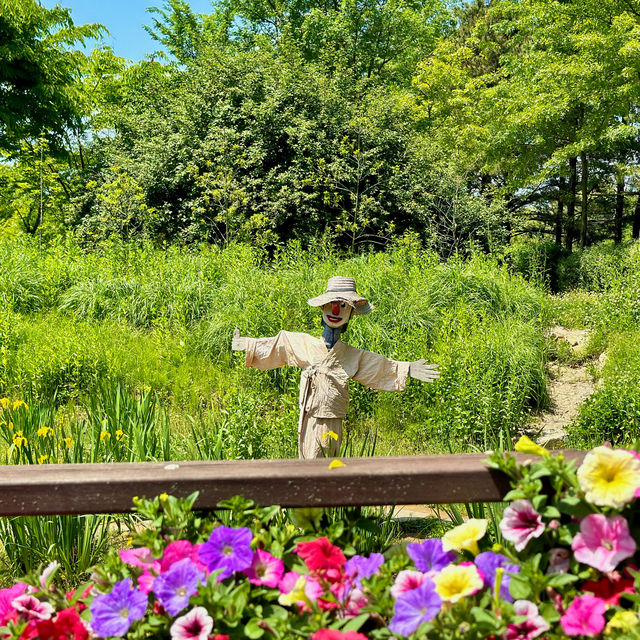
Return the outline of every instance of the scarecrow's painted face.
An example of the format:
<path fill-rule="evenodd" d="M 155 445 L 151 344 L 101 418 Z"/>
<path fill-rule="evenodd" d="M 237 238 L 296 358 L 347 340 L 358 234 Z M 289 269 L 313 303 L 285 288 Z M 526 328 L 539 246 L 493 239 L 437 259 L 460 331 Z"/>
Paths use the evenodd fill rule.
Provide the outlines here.
<path fill-rule="evenodd" d="M 325 304 L 321 307 L 323 320 L 324 320 L 325 324 L 331 328 L 338 328 L 348 323 L 352 312 L 352 307 L 345 302 L 334 301 Z"/>

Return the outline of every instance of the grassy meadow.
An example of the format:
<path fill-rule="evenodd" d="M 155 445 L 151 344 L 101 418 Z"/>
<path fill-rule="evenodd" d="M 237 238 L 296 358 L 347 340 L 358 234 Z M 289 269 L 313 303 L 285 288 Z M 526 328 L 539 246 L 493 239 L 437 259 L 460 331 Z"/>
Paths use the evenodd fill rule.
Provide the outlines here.
<path fill-rule="evenodd" d="M 86 254 L 73 244 L 58 244 L 42 249 L 22 238 L 0 244 L 0 457 L 7 464 L 198 459 L 280 458 L 297 456 L 297 402 L 299 371 L 290 367 L 268 372 L 244 368 L 242 356 L 230 351 L 231 334 L 236 326 L 244 336 L 270 336 L 283 329 L 320 334 L 320 314 L 305 301 L 324 290 L 327 278 L 337 274 L 355 276 L 359 291 L 373 302 L 374 313 L 351 321 L 345 341 L 399 360 L 423 359 L 440 365 L 442 378 L 431 386 L 411 379 L 405 394 L 377 393 L 352 382 L 344 455 L 383 455 L 476 451 L 508 447 L 536 413 L 548 407 L 546 364 L 555 358 L 570 364 L 575 357 L 544 337 L 552 324 L 589 329 L 591 338 L 583 359 L 593 359 L 597 388 L 568 432 L 570 445 L 583 448 L 608 440 L 620 445 L 640 437 L 640 248 L 636 245 L 594 247 L 551 265 L 538 245 L 523 245 L 500 257 L 479 254 L 442 261 L 407 237 L 388 251 L 351 256 L 336 254 L 322 244 L 305 251 L 293 245 L 269 257 L 245 245 L 169 249 L 117 244 Z M 6 575 L 17 574 L 47 560 L 52 540 L 61 540 L 63 564 L 69 574 L 80 575 L 95 562 L 120 519 L 93 516 L 84 518 L 13 518 L 0 521 Z M 566 289 L 558 295 L 547 292 L 551 269 Z M 601 353 L 607 354 L 603 368 L 594 365 Z"/>

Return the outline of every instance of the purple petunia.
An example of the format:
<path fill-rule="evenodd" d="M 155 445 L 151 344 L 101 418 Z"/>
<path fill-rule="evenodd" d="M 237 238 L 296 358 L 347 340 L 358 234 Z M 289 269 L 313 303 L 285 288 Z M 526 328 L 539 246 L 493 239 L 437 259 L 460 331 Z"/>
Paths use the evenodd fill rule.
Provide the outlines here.
<path fill-rule="evenodd" d="M 504 572 L 501 579 L 500 586 L 500 596 L 504 601 L 513 602 L 513 598 L 509 592 L 510 574 L 517 573 L 520 571 L 520 567 L 513 563 L 509 562 L 509 559 L 503 555 L 487 551 L 476 556 L 475 561 L 476 566 L 480 571 L 483 576 L 484 586 L 493 589 L 495 585 L 496 575 L 497 568 L 502 568 Z"/>
<path fill-rule="evenodd" d="M 236 571 L 242 571 L 251 565 L 253 557 L 253 552 L 250 547 L 252 536 L 251 531 L 245 527 L 234 529 L 222 525 L 213 530 L 208 540 L 199 549 L 198 556 L 211 572 L 219 570 L 218 582 L 230 576 Z"/>
<path fill-rule="evenodd" d="M 107 594 L 97 595 L 90 606 L 91 620 L 91 629 L 99 636 L 104 637 L 115 636 L 120 637 L 125 635 L 133 622 L 144 617 L 147 606 L 147 595 L 132 587 L 132 580 L 128 578 L 114 584 L 111 592 Z"/>
<path fill-rule="evenodd" d="M 415 632 L 421 624 L 432 620 L 440 611 L 442 604 L 442 599 L 436 591 L 434 582 L 429 578 L 425 577 L 424 581 L 419 587 L 403 593 L 397 598 L 394 609 L 394 616 L 389 624 L 389 630 L 400 635 L 408 636 Z"/>
<path fill-rule="evenodd" d="M 198 584 L 204 579 L 204 574 L 189 558 L 185 558 L 172 565 L 168 571 L 156 577 L 153 583 L 153 591 L 161 604 L 170 615 L 175 616 L 187 606 L 192 595 L 197 592 Z"/>
<path fill-rule="evenodd" d="M 362 585 L 361 580 L 375 575 L 384 561 L 384 556 L 379 553 L 371 553 L 368 558 L 360 555 L 355 555 L 344 564 L 344 573 L 351 576 L 355 584 L 358 588 L 362 589 Z"/>
<path fill-rule="evenodd" d="M 422 572 L 435 571 L 440 571 L 457 558 L 455 552 L 444 552 L 441 539 L 432 538 L 424 540 L 422 543 L 412 543 L 407 546 L 407 553 L 413 561 L 416 568 Z"/>

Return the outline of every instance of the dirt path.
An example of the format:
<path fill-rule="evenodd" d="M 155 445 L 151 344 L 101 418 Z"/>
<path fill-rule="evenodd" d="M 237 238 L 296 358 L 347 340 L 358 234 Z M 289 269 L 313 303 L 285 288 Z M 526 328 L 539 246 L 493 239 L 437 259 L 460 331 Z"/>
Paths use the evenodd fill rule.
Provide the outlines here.
<path fill-rule="evenodd" d="M 527 428 L 527 432 L 535 436 L 538 443 L 549 448 L 558 448 L 562 446 L 566 437 L 566 428 L 578 414 L 580 406 L 594 392 L 594 382 L 588 370 L 588 363 L 581 363 L 573 366 L 561 364 L 551 364 L 549 371 L 551 378 L 549 385 L 549 391 L 551 402 L 551 408 L 537 417 Z M 577 355 L 584 351 L 588 342 L 588 333 L 584 330 L 570 330 L 557 325 L 550 330 L 550 337 L 559 341 L 566 341 Z"/>

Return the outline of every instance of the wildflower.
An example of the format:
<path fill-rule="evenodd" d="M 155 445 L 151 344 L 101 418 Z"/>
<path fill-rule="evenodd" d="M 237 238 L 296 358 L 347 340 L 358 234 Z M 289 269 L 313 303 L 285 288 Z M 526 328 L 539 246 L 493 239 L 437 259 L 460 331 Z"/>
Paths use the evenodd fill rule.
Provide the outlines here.
<path fill-rule="evenodd" d="M 399 596 L 394 604 L 394 615 L 389 624 L 389 630 L 400 635 L 408 636 L 415 632 L 422 623 L 428 622 L 434 618 L 440 610 L 442 605 L 442 600 L 437 592 L 433 581 L 426 577 L 424 582 L 418 587 Z"/>
<path fill-rule="evenodd" d="M 518 600 L 514 602 L 514 612 L 516 616 L 526 616 L 522 622 L 509 624 L 504 635 L 504 640 L 532 640 L 551 628 L 543 616 L 539 614 L 538 607 L 533 603 L 527 600 Z"/>
<path fill-rule="evenodd" d="M 552 548 L 550 551 L 550 555 L 549 564 L 547 568 L 547 574 L 562 573 L 568 573 L 570 562 L 570 551 L 565 548 Z"/>
<path fill-rule="evenodd" d="M 407 552 L 409 556 L 413 561 L 416 568 L 423 572 L 432 571 L 439 571 L 456 559 L 456 554 L 452 552 L 444 552 L 442 540 L 434 538 L 424 540 L 422 543 L 412 543 L 407 546 Z"/>
<path fill-rule="evenodd" d="M 443 550 L 448 551 L 452 550 L 457 551 L 467 550 L 476 555 L 480 551 L 477 543 L 486 533 L 488 524 L 488 520 L 484 519 L 471 519 L 466 522 L 446 532 L 442 538 Z"/>
<path fill-rule="evenodd" d="M 102 442 L 111 438 L 111 434 L 107 431 L 101 431 L 100 434 L 100 441 Z"/>
<path fill-rule="evenodd" d="M 325 441 L 328 436 L 336 441 L 340 438 L 339 437 L 338 434 L 331 430 L 330 430 L 323 434 L 322 439 L 323 443 Z"/>
<path fill-rule="evenodd" d="M 37 622 L 37 631 L 38 637 L 42 640 L 65 640 L 71 638 L 75 640 L 87 640 L 90 635 L 78 612 L 74 607 L 69 607 L 58 612 L 55 620 L 51 619 Z"/>
<path fill-rule="evenodd" d="M 5 625 L 7 621 L 16 619 L 16 613 L 12 603 L 14 599 L 22 595 L 27 588 L 27 584 L 18 582 L 10 588 L 0 589 L 0 625 Z"/>
<path fill-rule="evenodd" d="M 504 510 L 502 519 L 499 525 L 500 530 L 504 538 L 512 542 L 517 551 L 522 551 L 527 545 L 531 539 L 539 537 L 544 533 L 545 527 L 541 516 L 535 509 L 532 503 L 526 499 L 521 499 L 515 501 Z"/>
<path fill-rule="evenodd" d="M 0 407 L 5 410 L 9 408 L 11 401 L 6 397 L 2 398 L 0 398 Z"/>
<path fill-rule="evenodd" d="M 71 437 L 65 437 L 67 438 L 63 438 L 62 440 L 68 449 L 72 447 L 73 445 L 73 441 Z"/>
<path fill-rule="evenodd" d="M 473 594 L 480 590 L 483 586 L 483 580 L 474 564 L 470 564 L 452 565 L 446 567 L 434 578 L 435 588 L 437 592 L 444 601 L 454 603 L 462 598 Z"/>
<path fill-rule="evenodd" d="M 606 606 L 603 600 L 594 596 L 588 595 L 576 596 L 561 618 L 560 623 L 565 634 L 570 636 L 577 635 L 595 635 L 600 633 L 604 629 L 605 623 L 604 615 Z"/>
<path fill-rule="evenodd" d="M 581 588 L 583 592 L 589 592 L 603 600 L 606 605 L 618 605 L 622 593 L 635 593 L 634 584 L 634 580 L 630 578 L 625 578 L 616 572 L 611 572 L 607 576 L 602 578 L 598 581 L 588 581 L 584 582 Z"/>
<path fill-rule="evenodd" d="M 37 460 L 38 464 L 43 464 L 48 460 L 49 456 L 45 454 L 43 454 L 39 456 Z"/>
<path fill-rule="evenodd" d="M 606 625 L 604 633 L 606 635 L 610 635 L 616 631 L 631 633 L 637 626 L 639 621 L 637 616 L 633 611 L 627 610 L 617 611 Z"/>
<path fill-rule="evenodd" d="M 14 423 L 11 421 L 9 421 L 8 425 L 8 429 L 12 431 L 14 428 Z"/>
<path fill-rule="evenodd" d="M 337 630 L 324 628 L 317 631 L 311 635 L 310 640 L 367 640 L 366 636 L 360 633 L 353 631 L 347 631 L 345 632 Z"/>
<path fill-rule="evenodd" d="M 202 580 L 204 575 L 188 557 L 177 562 L 166 572 L 156 577 L 153 583 L 153 592 L 169 614 L 175 616 L 187 606 L 191 595 L 197 592 L 198 585 Z"/>
<path fill-rule="evenodd" d="M 124 432 L 122 430 L 118 429 L 115 433 L 117 442 L 118 441 L 121 441 L 125 436 Z"/>
<path fill-rule="evenodd" d="M 124 636 L 133 622 L 144 617 L 147 606 L 147 595 L 132 587 L 131 577 L 115 583 L 111 593 L 96 595 L 90 607 L 91 619 L 91 629 L 99 636 Z"/>
<path fill-rule="evenodd" d="M 615 450 L 600 446 L 594 449 L 586 455 L 584 461 L 578 469 L 577 475 L 580 488 L 585 494 L 587 501 L 599 506 L 607 506 L 619 509 L 632 500 L 636 490 L 640 485 L 640 462 L 632 453 L 622 450 Z"/>
<path fill-rule="evenodd" d="M 534 442 L 529 438 L 523 434 L 520 438 L 514 447 L 516 451 L 527 454 L 531 454 L 536 455 L 540 457 L 549 457 L 550 455 L 548 451 L 543 447 L 539 445 Z"/>
<path fill-rule="evenodd" d="M 46 620 L 52 617 L 55 610 L 48 602 L 42 602 L 32 595 L 25 594 L 17 597 L 11 603 L 18 614 L 19 618 L 26 621 Z"/>
<path fill-rule="evenodd" d="M 513 599 L 509 591 L 510 575 L 521 571 L 519 566 L 510 562 L 508 558 L 500 554 L 489 552 L 484 552 L 475 557 L 475 564 L 483 576 L 483 585 L 491 589 L 495 589 L 496 576 L 498 568 L 502 568 L 503 572 L 500 581 L 500 589 L 499 594 L 501 599 L 512 603 Z"/>
<path fill-rule="evenodd" d="M 284 572 L 284 566 L 283 562 L 266 551 L 258 549 L 254 554 L 251 565 L 243 571 L 249 579 L 250 583 L 257 585 L 264 585 L 274 589 L 279 584 Z"/>
<path fill-rule="evenodd" d="M 13 402 L 12 406 L 12 410 L 15 411 L 23 407 L 24 407 L 26 411 L 29 408 L 26 402 L 22 400 L 18 399 Z"/>
<path fill-rule="evenodd" d="M 337 459 L 335 459 L 330 462 L 328 469 L 334 469 L 339 468 L 345 466 L 345 464 L 341 461 Z"/>
<path fill-rule="evenodd" d="M 313 541 L 298 543 L 296 547 L 296 552 L 305 562 L 310 571 L 340 570 L 346 561 L 346 558 L 340 548 L 334 545 L 325 537 L 321 537 Z"/>
<path fill-rule="evenodd" d="M 37 429 L 37 436 L 40 437 L 45 437 L 49 435 L 53 435 L 54 431 L 51 427 L 45 426 L 43 426 Z"/>
<path fill-rule="evenodd" d="M 213 530 L 208 540 L 200 547 L 198 555 L 200 560 L 206 565 L 209 571 L 221 570 L 218 576 L 219 581 L 228 577 L 236 571 L 241 571 L 251 565 L 253 553 L 250 547 L 252 536 L 251 531 L 245 527 L 234 529 L 222 525 Z"/>
<path fill-rule="evenodd" d="M 209 615 L 206 609 L 201 606 L 197 606 L 180 618 L 177 618 L 170 628 L 170 635 L 172 640 L 207 640 L 213 628 L 214 621 Z"/>
<path fill-rule="evenodd" d="M 19 448 L 20 448 L 25 444 L 27 443 L 27 439 L 23 436 L 23 430 L 19 430 L 14 434 L 13 439 L 13 444 Z"/>
<path fill-rule="evenodd" d="M 417 588 L 422 584 L 427 576 L 422 572 L 410 570 L 404 570 L 399 572 L 393 585 L 390 590 L 391 595 L 396 599 L 403 593 Z"/>
<path fill-rule="evenodd" d="M 346 562 L 344 566 L 344 571 L 354 582 L 360 588 L 362 588 L 361 580 L 368 578 L 376 574 L 381 566 L 384 562 L 384 556 L 379 553 L 371 553 L 368 558 L 360 555 L 355 555 Z"/>
<path fill-rule="evenodd" d="M 571 545 L 574 552 L 574 557 L 579 561 L 606 573 L 613 570 L 623 560 L 633 555 L 636 549 L 636 544 L 629 532 L 628 523 L 622 516 L 616 515 L 607 517 L 602 514 L 589 514 L 580 523 L 580 532 L 573 540 Z"/>

